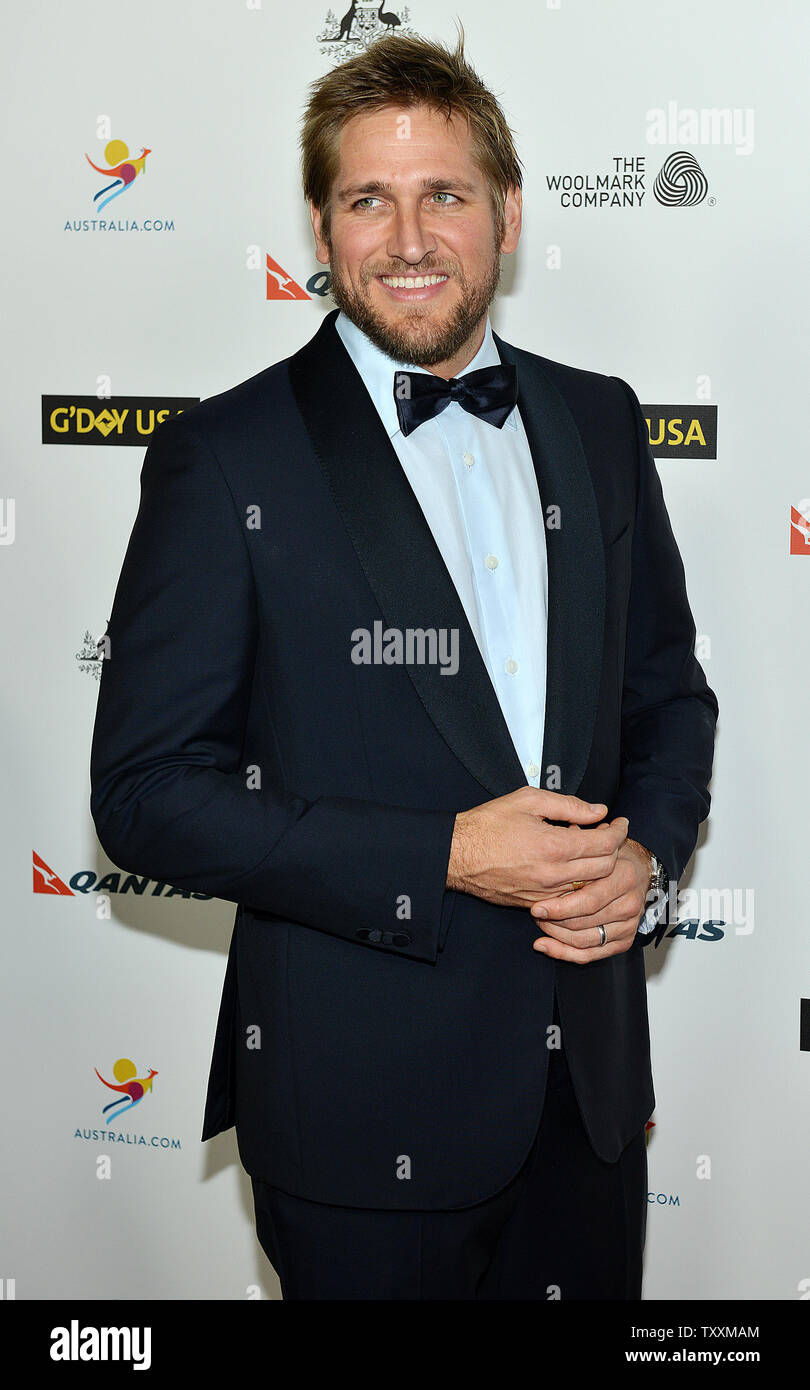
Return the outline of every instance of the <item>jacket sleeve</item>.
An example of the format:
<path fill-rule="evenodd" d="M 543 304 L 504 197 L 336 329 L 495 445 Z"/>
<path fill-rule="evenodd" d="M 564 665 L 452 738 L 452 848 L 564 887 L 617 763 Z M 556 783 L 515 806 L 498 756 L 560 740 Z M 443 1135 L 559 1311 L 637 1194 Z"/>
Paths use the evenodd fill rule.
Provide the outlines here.
<path fill-rule="evenodd" d="M 671 880 L 678 881 L 695 847 L 699 825 L 708 815 L 711 801 L 709 793 L 718 702 L 694 653 L 695 627 L 687 596 L 684 569 L 669 518 L 638 397 L 622 380 L 634 416 L 638 467 L 638 486 L 627 631 L 621 723 L 621 782 L 610 813 L 629 817 L 629 835 L 653 851 L 664 864 Z"/>
<path fill-rule="evenodd" d="M 140 503 L 111 610 L 91 752 L 91 812 L 102 848 L 119 868 L 242 904 L 367 946 L 434 963 L 443 945 L 456 894 L 445 887 L 455 813 L 402 807 L 348 797 L 324 796 L 310 801 L 276 785 L 248 789 L 243 744 L 258 642 L 257 600 L 244 528 L 214 451 L 181 416 L 159 426 L 147 449 L 142 468 Z M 401 917 L 403 895 L 410 899 L 410 917 Z"/>

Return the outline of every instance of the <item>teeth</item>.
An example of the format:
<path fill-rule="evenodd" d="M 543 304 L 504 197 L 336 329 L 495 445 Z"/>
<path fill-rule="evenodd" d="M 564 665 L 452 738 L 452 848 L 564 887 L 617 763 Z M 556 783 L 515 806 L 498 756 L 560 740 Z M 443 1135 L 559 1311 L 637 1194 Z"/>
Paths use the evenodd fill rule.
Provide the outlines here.
<path fill-rule="evenodd" d="M 426 275 L 428 276 L 388 277 L 381 277 L 384 283 L 394 288 L 421 288 L 444 282 L 448 277 L 444 275 Z"/>

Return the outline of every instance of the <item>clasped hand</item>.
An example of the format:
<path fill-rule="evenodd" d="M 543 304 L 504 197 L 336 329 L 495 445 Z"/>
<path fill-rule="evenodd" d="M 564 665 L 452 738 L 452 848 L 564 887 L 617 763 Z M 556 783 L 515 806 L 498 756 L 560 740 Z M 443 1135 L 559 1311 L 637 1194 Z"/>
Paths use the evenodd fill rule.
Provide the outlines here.
<path fill-rule="evenodd" d="M 629 822 L 625 816 L 605 822 L 605 803 L 592 804 L 575 797 L 528 786 L 457 815 L 446 885 L 503 905 L 528 907 L 542 932 L 533 943 L 535 949 L 555 959 L 582 964 L 628 950 L 634 940 L 648 890 L 651 861 L 648 850 L 628 836 Z M 602 945 L 599 927 L 603 927 L 607 938 Z"/>

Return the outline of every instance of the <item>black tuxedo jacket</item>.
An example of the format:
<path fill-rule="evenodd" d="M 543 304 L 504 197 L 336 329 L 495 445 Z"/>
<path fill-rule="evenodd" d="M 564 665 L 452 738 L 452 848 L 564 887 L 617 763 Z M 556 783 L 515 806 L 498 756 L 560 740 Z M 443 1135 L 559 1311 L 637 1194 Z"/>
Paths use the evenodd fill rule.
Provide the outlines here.
<path fill-rule="evenodd" d="M 144 458 L 138 511 L 111 613 L 91 759 L 91 808 L 101 844 L 119 867 L 238 903 L 206 1100 L 203 1139 L 235 1124 L 241 1160 L 250 1174 L 306 1199 L 371 1208 L 448 1208 L 476 1203 L 497 1192 L 521 1168 L 542 1110 L 555 982 L 572 1078 L 591 1143 L 604 1160 L 614 1161 L 654 1108 L 642 946 L 582 966 L 553 962 L 531 950 L 537 931 L 528 910 L 497 906 L 444 887 L 455 813 L 525 785 L 525 777 L 457 592 L 366 388 L 334 327 L 335 310 L 301 351 L 159 426 Z M 636 396 L 621 380 L 567 367 L 511 346 L 495 335 L 500 357 L 519 369 L 519 407 L 530 444 L 543 508 L 560 507 L 561 525 L 547 530 L 549 601 L 544 777 L 554 789 L 604 803 L 679 878 L 707 813 L 717 702 L 693 653 L 695 631 L 681 565 Z M 453 677 L 436 665 L 357 665 L 351 660 L 352 632 L 379 622 L 394 628 L 458 628 L 460 666 Z"/>

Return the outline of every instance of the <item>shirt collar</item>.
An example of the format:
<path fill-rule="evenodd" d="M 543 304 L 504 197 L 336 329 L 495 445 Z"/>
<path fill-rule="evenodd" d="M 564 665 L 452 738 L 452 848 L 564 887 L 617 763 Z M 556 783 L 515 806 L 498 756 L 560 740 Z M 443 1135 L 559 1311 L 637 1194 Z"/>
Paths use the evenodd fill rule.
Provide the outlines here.
<path fill-rule="evenodd" d="M 397 361 L 380 350 L 356 324 L 341 310 L 335 321 L 335 327 L 367 388 L 389 437 L 399 434 L 400 429 L 394 396 L 394 373 L 398 370 L 426 373 L 427 369 L 403 361 Z M 458 375 L 462 377 L 469 372 L 491 366 L 499 365 L 501 361 L 493 337 L 488 313 L 484 335 L 480 348 L 471 361 Z M 507 426 L 517 430 L 516 411 L 512 410 L 506 422 Z"/>

